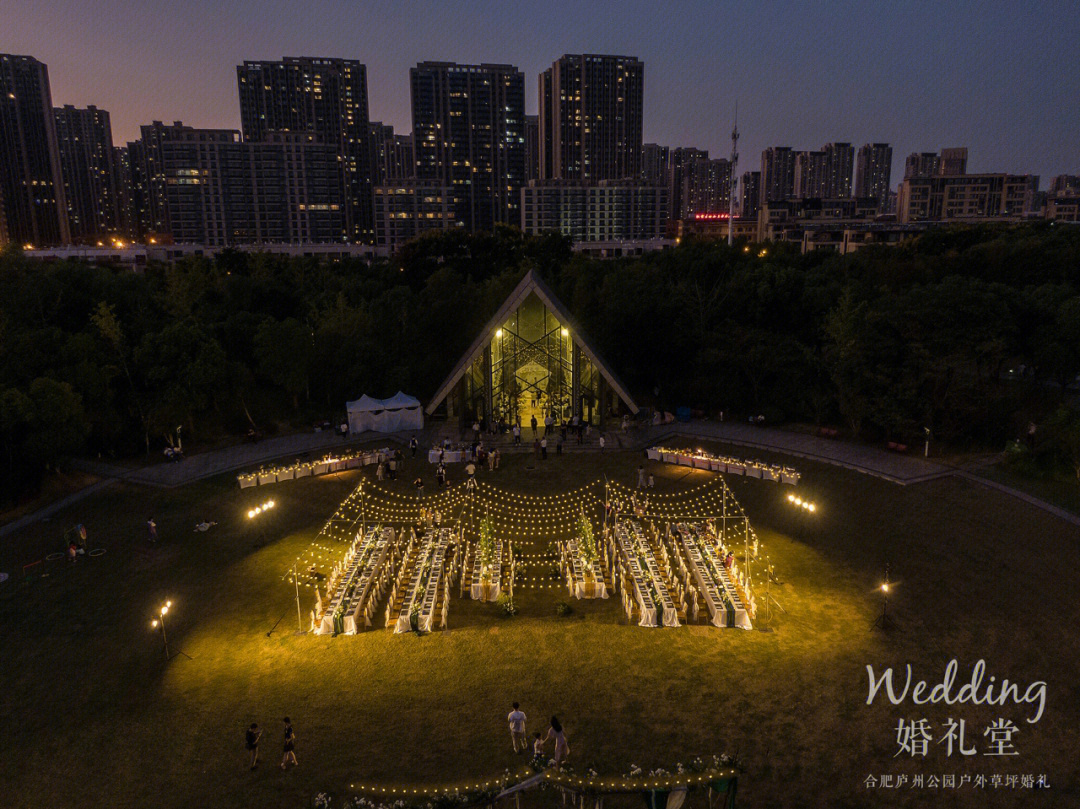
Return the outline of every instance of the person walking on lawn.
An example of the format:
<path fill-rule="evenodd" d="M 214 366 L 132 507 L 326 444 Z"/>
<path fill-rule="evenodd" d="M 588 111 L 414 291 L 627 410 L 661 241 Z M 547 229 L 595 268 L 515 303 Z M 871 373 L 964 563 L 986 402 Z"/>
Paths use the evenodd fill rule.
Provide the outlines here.
<path fill-rule="evenodd" d="M 527 748 L 525 723 L 527 718 L 525 713 L 521 711 L 518 702 L 513 702 L 511 711 L 508 716 L 508 722 L 512 739 L 513 752 L 524 752 Z"/>
<path fill-rule="evenodd" d="M 283 759 L 280 765 L 281 769 L 285 771 L 287 763 L 291 762 L 295 767 L 298 763 L 294 752 L 295 742 L 295 734 L 289 717 L 284 717 L 284 722 L 285 726 L 284 731 Z"/>
<path fill-rule="evenodd" d="M 257 769 L 259 741 L 263 731 L 258 727 L 257 723 L 253 722 L 249 727 L 246 733 L 245 745 L 247 750 L 251 753 L 250 770 Z"/>

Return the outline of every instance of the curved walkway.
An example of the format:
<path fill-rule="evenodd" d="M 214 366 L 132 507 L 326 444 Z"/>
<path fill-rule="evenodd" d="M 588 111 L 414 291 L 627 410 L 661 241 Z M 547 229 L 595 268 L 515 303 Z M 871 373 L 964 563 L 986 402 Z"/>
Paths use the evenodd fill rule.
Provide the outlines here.
<path fill-rule="evenodd" d="M 974 468 L 958 468 L 912 456 L 896 454 L 874 447 L 741 423 L 698 421 L 608 433 L 610 448 L 641 449 L 675 438 L 711 440 L 826 463 L 871 475 L 899 485 L 909 485 L 956 476 L 1015 497 L 1071 523 L 1080 525 L 1080 516 L 1016 489 L 980 476 Z M 72 466 L 99 476 L 103 479 L 52 504 L 0 527 L 0 538 L 53 513 L 118 481 L 167 488 L 171 488 L 239 469 L 257 466 L 284 457 L 305 455 L 345 447 L 383 442 L 405 444 L 416 434 L 423 448 L 430 443 L 430 428 L 420 431 L 364 436 L 343 441 L 335 432 L 303 433 L 266 439 L 256 444 L 244 444 L 198 454 L 177 463 L 163 462 L 133 469 L 87 460 L 72 461 Z"/>
<path fill-rule="evenodd" d="M 255 467 L 280 458 L 302 456 L 360 444 L 387 443 L 406 444 L 413 435 L 417 435 L 423 446 L 427 434 L 423 431 L 411 431 L 406 433 L 372 434 L 342 440 L 339 434 L 331 432 L 301 433 L 265 439 L 257 443 L 232 446 L 193 455 L 176 464 L 164 461 L 132 469 L 90 459 L 72 459 L 70 467 L 97 475 L 101 480 L 51 504 L 0 527 L 0 537 L 5 536 L 54 513 L 119 481 L 163 488 L 172 488 L 242 468 Z"/>
<path fill-rule="evenodd" d="M 651 446 L 671 438 L 697 438 L 784 454 L 847 468 L 901 485 L 909 485 L 955 476 L 1012 496 L 1075 525 L 1080 525 L 1080 516 L 1029 494 L 979 475 L 977 464 L 958 468 L 916 457 L 898 454 L 874 447 L 769 428 L 737 423 L 689 422 L 649 428 L 636 436 L 635 446 Z M 628 445 L 633 433 L 619 433 L 621 444 Z"/>

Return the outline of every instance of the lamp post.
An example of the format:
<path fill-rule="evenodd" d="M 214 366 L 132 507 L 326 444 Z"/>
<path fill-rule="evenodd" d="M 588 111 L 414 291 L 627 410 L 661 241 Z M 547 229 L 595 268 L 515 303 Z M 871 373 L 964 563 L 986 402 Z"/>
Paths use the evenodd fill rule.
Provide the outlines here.
<path fill-rule="evenodd" d="M 891 584 L 889 580 L 888 566 L 886 566 L 885 576 L 884 580 L 879 589 L 882 595 L 882 611 L 871 627 L 871 631 L 877 627 L 886 632 L 892 625 L 892 621 L 887 612 L 888 599 L 891 588 Z"/>
<path fill-rule="evenodd" d="M 929 453 L 929 446 L 931 434 L 931 431 L 929 427 L 924 427 L 925 440 L 924 453 L 924 457 L 928 457 Z"/>
<path fill-rule="evenodd" d="M 171 601 L 167 601 L 159 610 L 159 617 L 152 620 L 151 624 L 152 628 L 160 628 L 163 640 L 167 660 L 171 658 L 168 642 L 165 624 L 165 616 L 171 606 Z"/>
<path fill-rule="evenodd" d="M 298 580 L 296 566 L 294 561 L 293 570 L 295 596 L 298 619 L 298 629 L 296 634 L 300 635 L 305 634 L 302 623 L 302 618 L 298 585 Z"/>

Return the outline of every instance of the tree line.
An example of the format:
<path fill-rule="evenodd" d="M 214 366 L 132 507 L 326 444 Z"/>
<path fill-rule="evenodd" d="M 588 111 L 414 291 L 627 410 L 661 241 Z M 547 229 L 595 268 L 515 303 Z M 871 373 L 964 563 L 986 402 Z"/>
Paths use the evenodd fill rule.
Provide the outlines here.
<path fill-rule="evenodd" d="M 670 409 L 684 405 L 706 413 L 761 414 L 768 420 L 837 426 L 864 439 L 913 441 L 928 427 L 941 442 L 998 448 L 1043 421 L 1065 436 L 1075 420 L 1075 383 L 1080 370 L 1080 228 L 1038 223 L 935 229 L 897 247 L 868 247 L 850 255 L 808 253 L 781 244 L 745 245 L 689 241 L 669 250 L 626 259 L 600 260 L 573 253 L 560 235 L 527 237 L 507 227 L 488 234 L 430 233 L 374 264 L 226 252 L 213 259 L 195 257 L 138 271 L 72 262 L 40 263 L 11 250 L 0 254 L 0 436 L 4 449 L 0 481 L 7 501 L 30 489 L 66 455 L 84 452 L 119 457 L 159 451 L 182 425 L 185 440 L 205 440 L 285 423 L 340 417 L 345 402 L 365 392 L 382 397 L 401 389 L 427 400 L 527 269 L 535 269 L 551 285 L 640 403 Z M 1067 448 L 1049 453 L 1053 463 L 1069 463 Z"/>

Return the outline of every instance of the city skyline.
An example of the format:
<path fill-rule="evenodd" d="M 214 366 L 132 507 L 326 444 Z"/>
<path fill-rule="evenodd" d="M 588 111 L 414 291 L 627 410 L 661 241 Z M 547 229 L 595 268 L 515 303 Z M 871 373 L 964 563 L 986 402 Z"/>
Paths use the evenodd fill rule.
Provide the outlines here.
<path fill-rule="evenodd" d="M 692 2 L 660 22 L 639 3 L 622 3 L 619 14 L 557 3 L 543 9 L 474 3 L 467 12 L 432 12 L 433 4 L 415 2 L 384 10 L 364 3 L 322 2 L 302 7 L 262 3 L 259 16 L 246 1 L 222 10 L 200 0 L 178 16 L 163 3 L 58 3 L 50 11 L 18 7 L 6 13 L 7 33 L 0 50 L 34 56 L 49 65 L 53 105 L 96 106 L 111 113 L 116 144 L 136 139 L 139 127 L 157 119 L 200 127 L 241 127 L 234 71 L 246 60 L 279 59 L 284 55 L 354 59 L 367 66 L 370 118 L 411 132 L 409 69 L 424 60 L 512 64 L 526 74 L 526 113 L 537 114 L 536 78 L 564 53 L 597 53 L 636 57 L 644 63 L 644 141 L 672 147 L 697 147 L 725 157 L 736 98 L 742 133 L 740 170 L 756 168 L 757 156 L 770 145 L 812 150 L 831 141 L 892 143 L 894 187 L 901 177 L 907 154 L 964 145 L 970 150 L 969 172 L 1001 171 L 1051 176 L 1077 171 L 1080 76 L 1052 68 L 1068 62 L 1080 25 L 1067 3 L 1042 3 L 1020 9 L 1001 4 L 981 9 L 977 17 L 958 4 L 935 7 L 932 20 L 895 6 L 834 4 L 819 9 L 777 3 L 746 10 Z M 837 36 L 827 49 L 804 32 L 832 28 Z M 716 31 L 740 31 L 717 46 Z M 937 32 L 951 31 L 947 43 Z"/>

